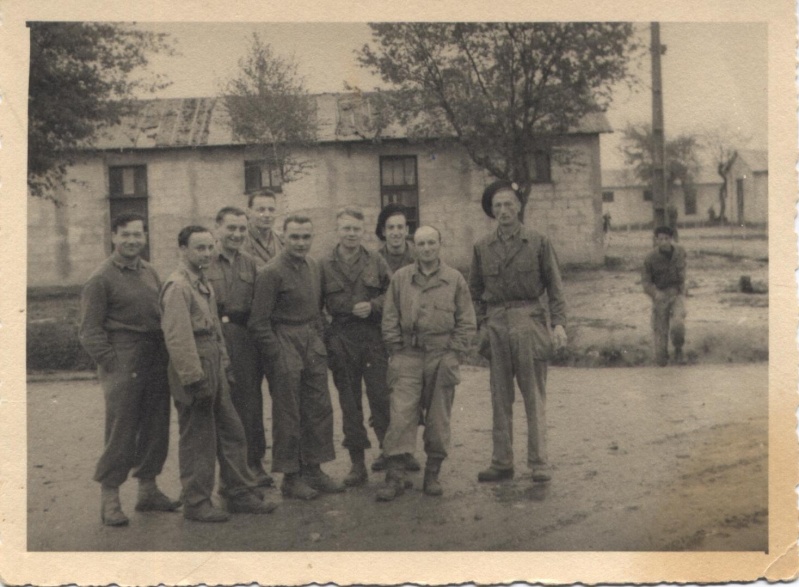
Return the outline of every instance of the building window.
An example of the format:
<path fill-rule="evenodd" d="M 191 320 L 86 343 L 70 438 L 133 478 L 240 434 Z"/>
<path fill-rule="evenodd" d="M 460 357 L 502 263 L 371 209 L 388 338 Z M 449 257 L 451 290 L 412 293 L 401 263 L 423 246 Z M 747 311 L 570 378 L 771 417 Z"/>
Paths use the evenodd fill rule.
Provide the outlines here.
<path fill-rule="evenodd" d="M 696 215 L 697 211 L 697 199 L 695 190 L 691 189 L 685 191 L 684 197 L 685 201 L 685 215 Z"/>
<path fill-rule="evenodd" d="M 547 151 L 539 150 L 534 153 L 532 157 L 532 162 L 531 169 L 532 175 L 531 179 L 533 183 L 551 183 L 551 161 L 549 153 Z"/>
<path fill-rule="evenodd" d="M 418 197 L 417 156 L 381 156 L 380 161 L 381 207 L 391 203 L 401 204 L 407 211 L 407 217 L 410 233 L 413 234 L 419 222 L 418 203 Z"/>
<path fill-rule="evenodd" d="M 136 213 L 142 215 L 149 223 L 148 210 L 147 165 L 136 165 L 134 166 L 117 166 L 109 167 L 109 193 L 110 215 L 112 219 L 124 213 Z M 148 243 L 141 256 L 146 260 L 150 260 L 149 238 Z"/>
<path fill-rule="evenodd" d="M 266 160 L 244 161 L 245 181 L 245 193 L 249 193 L 264 188 L 268 188 L 276 192 L 282 191 L 282 176 L 279 167 Z"/>
<path fill-rule="evenodd" d="M 649 202 L 653 201 L 653 195 L 651 190 L 644 190 L 643 193 L 643 201 Z"/>
<path fill-rule="evenodd" d="M 614 202 L 614 192 L 612 191 L 606 191 L 602 192 L 602 202 L 605 203 L 610 203 Z"/>

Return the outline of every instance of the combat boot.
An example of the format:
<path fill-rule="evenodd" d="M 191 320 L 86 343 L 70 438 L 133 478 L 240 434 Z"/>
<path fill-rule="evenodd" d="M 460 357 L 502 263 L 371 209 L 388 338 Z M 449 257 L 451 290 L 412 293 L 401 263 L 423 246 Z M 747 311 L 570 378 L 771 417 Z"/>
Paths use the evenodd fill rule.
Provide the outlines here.
<path fill-rule="evenodd" d="M 364 450 L 351 450 L 350 455 L 352 464 L 351 469 L 347 476 L 345 477 L 343 482 L 345 486 L 353 487 L 362 485 L 366 483 L 368 479 L 368 475 L 364 459 Z"/>
<path fill-rule="evenodd" d="M 316 498 L 319 494 L 316 490 L 309 486 L 301 476 L 297 473 L 285 473 L 281 485 L 281 492 L 283 497 L 304 500 L 311 500 Z"/>
<path fill-rule="evenodd" d="M 411 472 L 417 472 L 421 470 L 421 465 L 412 453 L 407 453 L 404 455 L 405 461 L 405 470 Z"/>
<path fill-rule="evenodd" d="M 206 500 L 195 506 L 188 506 L 184 507 L 183 514 L 184 518 L 188 520 L 206 523 L 219 523 L 229 521 L 229 516 L 225 511 L 212 505 L 211 500 Z"/>
<path fill-rule="evenodd" d="M 140 479 L 139 483 L 137 501 L 135 508 L 138 512 L 153 511 L 172 512 L 177 510 L 182 504 L 180 500 L 173 500 L 169 498 L 157 487 L 154 479 Z"/>
<path fill-rule="evenodd" d="M 442 459 L 428 457 L 424 473 L 423 490 L 426 495 L 433 496 L 439 496 L 443 495 L 443 489 L 438 479 L 441 467 Z"/>
<path fill-rule="evenodd" d="M 346 490 L 342 484 L 335 482 L 332 478 L 322 471 L 319 464 L 310 464 L 308 465 L 303 465 L 302 476 L 306 484 L 315 490 L 322 493 L 340 493 Z"/>
<path fill-rule="evenodd" d="M 404 494 L 406 487 L 404 455 L 395 455 L 387 458 L 387 468 L 385 484 L 379 488 L 376 494 L 377 501 L 390 501 Z"/>
<path fill-rule="evenodd" d="M 242 494 L 227 498 L 227 508 L 230 513 L 267 514 L 271 513 L 277 508 L 277 504 L 269 501 L 265 501 L 254 493 L 250 492 L 246 492 Z"/>
<path fill-rule="evenodd" d="M 119 499 L 119 492 L 118 487 L 110 487 L 102 484 L 101 489 L 101 519 L 103 524 L 109 526 L 125 526 L 129 524 L 129 519 L 122 511 Z"/>

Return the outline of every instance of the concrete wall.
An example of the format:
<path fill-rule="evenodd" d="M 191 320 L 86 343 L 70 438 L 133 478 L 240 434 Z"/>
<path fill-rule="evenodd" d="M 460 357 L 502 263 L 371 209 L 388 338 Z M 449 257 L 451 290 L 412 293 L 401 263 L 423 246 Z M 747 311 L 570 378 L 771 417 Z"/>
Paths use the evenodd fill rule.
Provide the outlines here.
<path fill-rule="evenodd" d="M 768 224 L 768 173 L 763 171 L 754 172 L 742 157 L 737 157 L 733 163 L 728 173 L 728 191 L 727 214 L 731 222 L 741 224 L 745 223 Z M 743 181 L 744 200 L 743 218 L 739 214 L 737 190 L 737 183 L 739 179 Z"/>
<path fill-rule="evenodd" d="M 602 214 L 610 212 L 612 227 L 620 227 L 650 223 L 653 219 L 653 211 L 652 202 L 644 200 L 643 193 L 646 188 L 642 186 L 632 186 L 610 187 L 602 187 L 602 192 L 613 191 L 615 200 L 611 203 L 602 202 Z M 719 211 L 719 205 L 718 192 L 721 182 L 717 184 L 700 184 L 695 186 L 696 192 L 696 214 L 686 214 L 684 194 L 681 187 L 677 187 L 672 195 L 672 201 L 678 211 L 678 222 L 704 222 L 709 220 L 708 210 L 712 205 L 717 215 Z"/>
<path fill-rule="evenodd" d="M 194 223 L 211 227 L 217 210 L 226 205 L 247 206 L 244 191 L 244 160 L 258 157 L 242 148 L 209 148 L 201 149 L 159 150 L 85 155 L 69 169 L 70 187 L 59 194 L 61 206 L 29 197 L 28 286 L 81 285 L 110 251 L 108 166 L 147 164 L 150 258 L 163 278 L 171 272 L 177 261 L 176 235 L 183 226 Z M 278 229 L 282 229 L 282 220 L 288 212 L 306 213 L 314 222 L 316 235 L 312 254 L 318 258 L 335 244 L 335 212 L 345 205 L 358 205 L 365 211 L 367 231 L 366 247 L 379 246 L 373 230 L 380 207 L 380 155 L 417 155 L 420 223 L 434 225 L 441 230 L 443 239 L 442 257 L 449 263 L 464 270 L 469 265 L 473 242 L 495 226 L 483 213 L 480 202 L 483 189 L 492 179 L 484 172 L 474 167 L 460 148 L 453 144 L 445 145 L 394 143 L 353 143 L 336 145 L 322 145 L 297 155 L 314 162 L 312 169 L 298 180 L 285 185 L 278 199 Z M 562 263 L 602 263 L 599 143 L 596 134 L 566 138 L 560 146 L 563 161 L 553 160 L 552 183 L 533 185 L 526 213 L 526 223 L 551 237 Z"/>

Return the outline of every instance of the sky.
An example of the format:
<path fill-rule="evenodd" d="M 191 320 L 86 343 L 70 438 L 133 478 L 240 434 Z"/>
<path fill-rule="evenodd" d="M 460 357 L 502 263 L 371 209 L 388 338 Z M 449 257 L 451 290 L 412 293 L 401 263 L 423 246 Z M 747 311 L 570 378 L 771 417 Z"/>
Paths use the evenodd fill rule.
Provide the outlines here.
<path fill-rule="evenodd" d="M 763 149 L 767 148 L 767 28 L 765 23 L 661 23 L 661 42 L 668 47 L 662 61 L 666 138 L 684 133 L 693 133 L 719 126 L 735 130 L 750 140 L 741 147 Z M 344 91 L 345 83 L 367 90 L 385 86 L 380 79 L 358 65 L 354 52 L 371 40 L 371 31 L 365 23 L 150 23 L 139 27 L 171 34 L 178 56 L 157 55 L 151 60 L 150 69 L 167 77 L 173 84 L 157 93 L 155 97 L 197 97 L 218 95 L 222 82 L 236 71 L 238 60 L 245 55 L 252 34 L 257 31 L 279 56 L 294 58 L 308 91 L 315 93 Z M 620 132 L 628 123 L 648 123 L 651 116 L 650 56 L 646 51 L 630 68 L 639 80 L 632 91 L 624 83 L 614 87 L 614 101 L 606 115 L 616 132 L 601 137 L 601 159 L 603 168 L 623 168 L 623 159 L 619 152 Z M 649 46 L 649 24 L 636 24 L 638 40 Z"/>

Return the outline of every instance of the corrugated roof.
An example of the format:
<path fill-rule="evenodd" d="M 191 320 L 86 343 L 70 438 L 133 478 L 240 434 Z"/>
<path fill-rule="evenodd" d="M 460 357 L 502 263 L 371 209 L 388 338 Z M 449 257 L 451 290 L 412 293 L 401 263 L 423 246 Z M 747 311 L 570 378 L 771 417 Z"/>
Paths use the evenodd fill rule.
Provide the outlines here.
<path fill-rule="evenodd" d="M 738 152 L 738 156 L 742 158 L 749 166 L 753 172 L 763 172 L 768 171 L 768 153 L 766 150 L 740 149 Z"/>
<path fill-rule="evenodd" d="M 131 114 L 123 117 L 119 125 L 104 129 L 89 148 L 102 150 L 121 149 L 145 149 L 175 147 L 225 146 L 245 143 L 233 135 L 223 98 L 206 97 L 145 100 L 134 102 Z M 366 95 L 325 93 L 312 96 L 316 102 L 317 118 L 317 140 L 322 143 L 369 140 L 374 136 L 372 107 Z M 604 113 L 590 113 L 570 134 L 595 134 L 613 131 Z M 381 138 L 398 139 L 407 137 L 406 129 L 397 124 L 391 124 L 380 132 Z"/>

